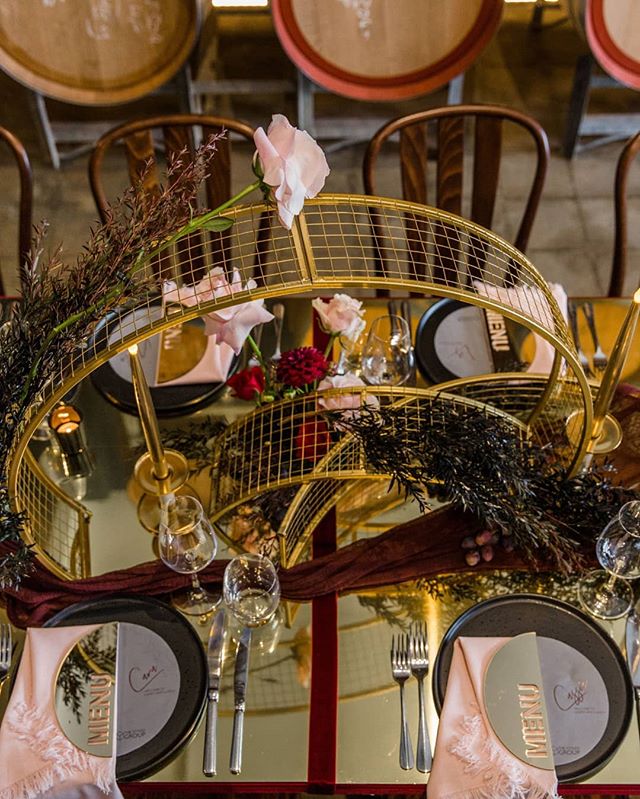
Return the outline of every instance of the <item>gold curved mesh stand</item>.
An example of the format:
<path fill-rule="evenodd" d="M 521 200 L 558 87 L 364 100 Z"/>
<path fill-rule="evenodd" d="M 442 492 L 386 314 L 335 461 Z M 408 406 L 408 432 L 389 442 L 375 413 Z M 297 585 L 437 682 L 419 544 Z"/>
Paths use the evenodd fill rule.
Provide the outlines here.
<path fill-rule="evenodd" d="M 212 311 L 257 299 L 299 295 L 324 296 L 341 289 L 353 293 L 382 289 L 457 299 L 493 311 L 529 329 L 551 344 L 555 353 L 551 374 L 501 373 L 453 381 L 434 390 L 414 389 L 374 393 L 386 402 L 405 403 L 408 412 L 428 417 L 441 401 L 481 403 L 488 413 L 498 413 L 538 443 L 554 442 L 570 471 L 578 471 L 592 426 L 593 405 L 588 384 L 563 317 L 543 278 L 523 254 L 489 231 L 459 217 L 416 204 L 388 199 L 346 195 L 323 195 L 309 202 L 289 233 L 278 225 L 274 212 L 263 205 L 237 207 L 224 214 L 235 222 L 228 232 L 212 235 L 207 249 L 192 252 L 186 238 L 174 252 L 164 251 L 155 266 L 159 273 L 184 285 L 199 283 L 203 268 L 222 267 L 235 285 L 231 295 L 215 299 L 203 289 L 195 306 L 168 305 L 158 314 L 158 296 L 136 306 L 127 324 L 101 348 L 91 342 L 60 367 L 28 414 L 11 458 L 10 488 L 16 507 L 30 511 L 31 520 L 28 536 L 46 562 L 59 573 L 67 572 L 67 566 L 46 553 L 43 542 L 51 532 L 39 529 L 34 512 L 49 488 L 35 487 L 38 466 L 23 459 L 30 436 L 46 413 L 71 387 L 118 352 L 165 329 Z M 342 437 L 305 466 L 291 455 L 295 448 L 281 433 L 267 446 L 278 426 L 315 420 L 320 412 L 313 394 L 257 410 L 224 431 L 216 442 L 217 482 L 213 487 L 212 518 L 217 519 L 251 497 L 286 484 L 303 486 L 287 521 L 287 561 L 303 552 L 304 540 L 322 509 L 338 500 L 345 482 L 372 477 L 354 441 Z M 258 246 L 258 225 L 265 212 L 271 216 L 272 238 Z M 563 431 L 567 417 L 580 410 L 581 427 L 569 442 Z M 287 476 L 278 468 L 283 458 L 291 458 Z M 234 446 L 248 463 L 233 458 Z"/>

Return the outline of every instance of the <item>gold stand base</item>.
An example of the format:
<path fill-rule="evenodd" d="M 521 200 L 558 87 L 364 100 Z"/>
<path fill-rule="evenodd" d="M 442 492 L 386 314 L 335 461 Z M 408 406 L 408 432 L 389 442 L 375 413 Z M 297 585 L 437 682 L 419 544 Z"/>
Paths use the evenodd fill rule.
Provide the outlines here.
<path fill-rule="evenodd" d="M 189 472 L 187 460 L 180 452 L 170 449 L 166 449 L 164 454 L 168 467 L 169 475 L 166 480 L 159 479 L 154 473 L 152 457 L 147 453 L 143 454 L 137 461 L 134 468 L 134 476 L 139 485 L 148 493 L 155 495 L 162 494 L 174 493 L 186 482 Z"/>
<path fill-rule="evenodd" d="M 154 472 L 154 463 L 149 453 L 143 454 L 137 461 L 134 468 L 134 476 L 135 480 L 144 492 L 138 501 L 137 514 L 139 522 L 148 532 L 157 535 L 160 518 L 160 497 L 170 494 L 184 494 L 197 495 L 186 483 L 189 473 L 188 463 L 185 457 L 179 452 L 168 448 L 163 454 L 168 468 L 168 477 L 164 479 L 158 478 Z"/>
<path fill-rule="evenodd" d="M 609 453 L 616 449 L 621 443 L 623 438 L 623 434 L 621 426 L 617 419 L 611 415 L 607 415 L 604 420 L 599 434 L 596 439 L 591 441 L 588 449 L 588 453 L 596 455 Z M 570 414 L 566 422 L 566 434 L 573 446 L 578 446 L 583 425 L 584 412 L 579 408 Z"/>

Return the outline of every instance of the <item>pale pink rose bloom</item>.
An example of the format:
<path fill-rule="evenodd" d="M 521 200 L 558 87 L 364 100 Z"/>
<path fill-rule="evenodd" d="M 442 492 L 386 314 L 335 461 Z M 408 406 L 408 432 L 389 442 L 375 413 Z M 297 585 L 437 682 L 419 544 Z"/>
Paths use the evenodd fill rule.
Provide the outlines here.
<path fill-rule="evenodd" d="M 262 169 L 264 183 L 271 187 L 277 204 L 279 217 L 284 227 L 291 229 L 294 217 L 302 211 L 305 199 L 313 198 L 320 192 L 330 171 L 323 151 L 309 134 L 292 126 L 284 115 L 274 114 L 267 132 L 261 127 L 255 131 L 254 140 Z"/>
<path fill-rule="evenodd" d="M 271 321 L 274 317 L 264 306 L 264 299 L 251 301 L 210 313 L 205 316 L 205 335 L 215 336 L 218 343 L 226 343 L 238 355 L 252 329 L 257 325 Z M 238 269 L 233 271 L 231 283 L 227 278 L 222 267 L 214 267 L 197 285 L 178 287 L 170 280 L 163 285 L 163 302 L 174 301 L 189 307 L 223 297 L 229 297 L 240 291 L 256 289 L 257 284 L 253 279 L 249 279 L 244 286 Z"/>
<path fill-rule="evenodd" d="M 189 307 L 213 299 L 218 296 L 215 292 L 229 285 L 223 267 L 214 267 L 196 284 L 179 286 L 173 281 L 165 281 L 162 290 L 163 302 L 176 302 Z M 233 281 L 240 280 L 239 274 L 234 272 Z"/>
<path fill-rule="evenodd" d="M 363 401 L 361 393 L 346 394 L 328 397 L 318 396 L 318 405 L 327 410 L 346 410 L 342 417 L 346 420 L 357 417 Z M 366 386 L 362 379 L 352 373 L 347 373 L 343 375 L 337 375 L 324 378 L 318 385 L 317 390 L 321 392 L 328 389 L 337 388 L 362 387 Z M 365 396 L 364 403 L 371 408 L 379 408 L 379 402 L 375 396 Z"/>
<path fill-rule="evenodd" d="M 326 332 L 343 336 L 354 343 L 364 331 L 366 325 L 363 315 L 362 303 L 346 294 L 335 294 L 328 303 L 319 298 L 313 299 L 312 304 L 319 317 L 322 327 Z"/>

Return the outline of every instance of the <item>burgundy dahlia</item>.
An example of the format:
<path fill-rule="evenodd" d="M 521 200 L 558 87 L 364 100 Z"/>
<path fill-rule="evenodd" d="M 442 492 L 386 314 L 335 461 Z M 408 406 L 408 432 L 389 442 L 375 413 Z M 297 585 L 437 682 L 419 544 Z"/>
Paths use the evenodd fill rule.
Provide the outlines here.
<path fill-rule="evenodd" d="M 326 376 L 330 368 L 330 364 L 322 353 L 314 347 L 301 347 L 282 353 L 276 369 L 276 376 L 279 383 L 296 388 L 302 388 Z"/>

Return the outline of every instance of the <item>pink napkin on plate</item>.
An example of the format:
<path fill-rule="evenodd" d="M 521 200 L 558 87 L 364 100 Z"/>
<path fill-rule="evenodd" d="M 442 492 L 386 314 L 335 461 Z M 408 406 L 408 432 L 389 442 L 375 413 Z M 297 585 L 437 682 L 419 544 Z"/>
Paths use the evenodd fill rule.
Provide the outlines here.
<path fill-rule="evenodd" d="M 474 286 L 478 294 L 487 298 L 500 301 L 524 313 L 550 330 L 555 330 L 556 326 L 554 316 L 548 301 L 540 288 L 534 286 L 524 285 L 509 287 L 496 286 L 479 281 L 474 281 Z M 550 372 L 553 363 L 555 352 L 553 345 L 537 334 L 534 334 L 535 350 L 532 362 L 526 371 L 533 374 L 546 374 Z M 568 316 L 568 302 L 567 295 L 562 285 L 555 283 L 548 283 L 548 288 L 558 305 L 561 314 L 566 322 Z"/>
<path fill-rule="evenodd" d="M 29 629 L 13 689 L 0 729 L 0 799 L 32 799 L 43 796 L 59 799 L 90 799 L 107 796 L 121 799 L 121 794 L 116 783 L 115 736 L 113 757 L 98 757 L 80 750 L 62 732 L 57 722 L 54 702 L 56 676 L 66 655 L 77 641 L 101 625 L 91 625 L 41 629 Z"/>
<path fill-rule="evenodd" d="M 510 638 L 462 638 L 456 639 L 438 731 L 431 774 L 429 778 L 427 792 L 428 799 L 519 799 L 554 799 L 557 795 L 557 780 L 555 772 L 527 764 L 511 753 L 498 739 L 489 723 L 484 706 L 484 675 L 493 656 Z"/>

